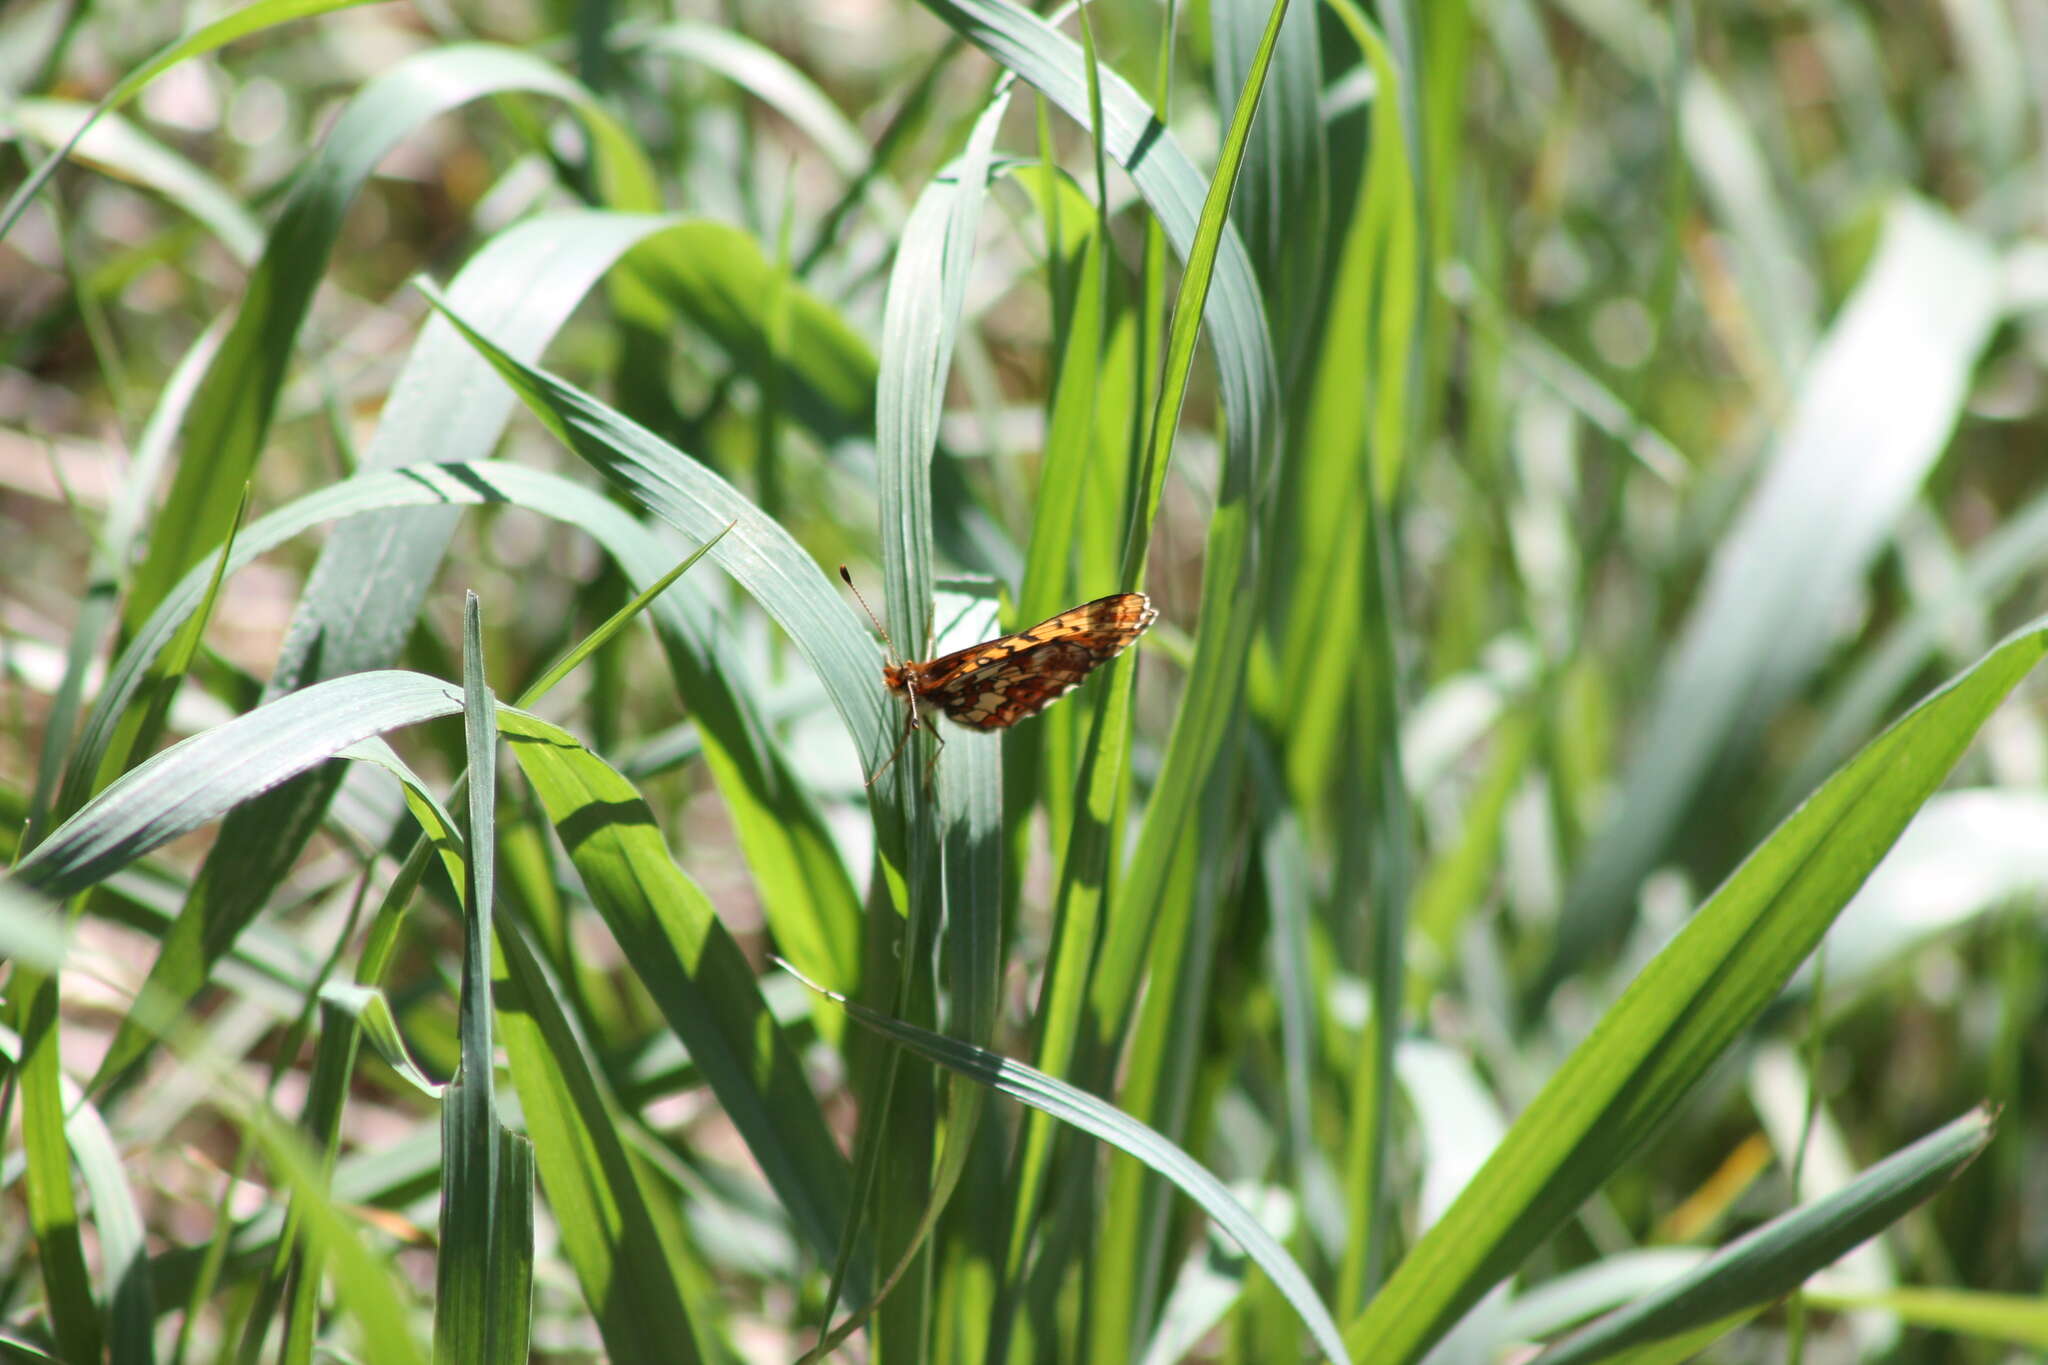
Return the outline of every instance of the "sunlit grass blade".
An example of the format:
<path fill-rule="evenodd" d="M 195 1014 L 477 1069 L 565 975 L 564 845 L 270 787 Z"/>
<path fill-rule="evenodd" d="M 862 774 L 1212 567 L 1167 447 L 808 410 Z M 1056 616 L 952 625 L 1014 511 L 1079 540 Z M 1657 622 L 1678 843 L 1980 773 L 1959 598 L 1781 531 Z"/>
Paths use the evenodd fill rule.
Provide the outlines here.
<path fill-rule="evenodd" d="M 801 1060 L 762 999 L 752 969 L 702 891 L 674 862 L 642 797 L 622 776 L 561 729 L 509 708 L 498 713 L 512 752 L 552 821 L 594 905 L 759 1164 L 793 1227 L 821 1259 L 836 1246 L 848 1200 L 848 1171 L 804 1078 Z"/>
<path fill-rule="evenodd" d="M 2048 629 L 2038 623 L 2007 640 L 1872 742 L 1761 844 L 1634 981 L 1518 1119 L 1493 1156 L 1442 1221 L 1423 1237 L 1346 1335 L 1353 1348 L 1387 1361 L 1415 1360 L 1484 1292 L 1513 1270 L 1658 1127 L 1783 986 L 1917 810 L 1939 785 L 1995 707 L 2048 650 Z"/>

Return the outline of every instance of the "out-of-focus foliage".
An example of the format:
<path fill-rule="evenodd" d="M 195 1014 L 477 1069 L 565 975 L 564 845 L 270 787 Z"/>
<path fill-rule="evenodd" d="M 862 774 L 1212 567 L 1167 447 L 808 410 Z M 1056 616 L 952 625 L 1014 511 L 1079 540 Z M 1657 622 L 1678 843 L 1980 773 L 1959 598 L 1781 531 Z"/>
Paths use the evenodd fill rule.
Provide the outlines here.
<path fill-rule="evenodd" d="M 0 11 L 0 852 L 0 1132 L 0 1350 L 62 1360 L 783 1360 L 834 1334 L 846 1359 L 954 1362 L 1497 1358 L 1998 1361 L 2048 1348 L 2044 1188 L 2048 733 L 2032 672 L 2048 634 L 2048 4 L 1666 6 L 1611 0 L 1023 9 L 1006 0 L 705 8 L 265 1 L 223 14 L 29 0 Z M 832 572 L 841 562 L 889 626 L 888 658 L 927 659 L 1118 590 L 1150 593 L 1160 622 L 1059 706 L 1000 734 L 905 734 L 870 621 Z M 549 663 L 623 618 L 550 689 Z"/>

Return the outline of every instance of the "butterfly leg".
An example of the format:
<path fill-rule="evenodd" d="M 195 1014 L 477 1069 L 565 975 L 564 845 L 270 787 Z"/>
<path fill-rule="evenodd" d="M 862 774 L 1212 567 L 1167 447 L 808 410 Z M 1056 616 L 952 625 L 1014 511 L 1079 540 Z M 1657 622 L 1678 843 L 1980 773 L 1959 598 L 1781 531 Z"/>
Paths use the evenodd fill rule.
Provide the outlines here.
<path fill-rule="evenodd" d="M 866 780 L 863 785 L 871 788 L 896 761 L 919 725 L 919 721 L 913 701 L 905 726 L 897 744 L 892 750 L 888 758 Z"/>

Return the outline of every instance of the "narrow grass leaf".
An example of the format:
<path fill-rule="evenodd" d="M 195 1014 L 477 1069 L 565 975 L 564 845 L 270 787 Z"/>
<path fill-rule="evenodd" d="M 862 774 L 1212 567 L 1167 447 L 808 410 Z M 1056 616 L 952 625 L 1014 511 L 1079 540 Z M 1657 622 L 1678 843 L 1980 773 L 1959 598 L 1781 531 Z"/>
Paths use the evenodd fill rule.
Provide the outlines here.
<path fill-rule="evenodd" d="M 718 920 L 705 894 L 670 857 L 652 812 L 629 782 L 567 733 L 521 712 L 501 707 L 499 717 L 513 754 L 546 809 L 594 905 L 749 1148 L 801 1238 L 822 1257 L 835 1247 L 848 1200 L 848 1173 L 804 1077 L 801 1059 L 774 1020 L 744 955 Z"/>
<path fill-rule="evenodd" d="M 86 805 L 16 867 L 13 876 L 49 897 L 65 897 L 88 887 L 164 843 L 221 817 L 230 809 L 372 735 L 459 711 L 459 693 L 447 682 L 401 671 L 381 671 L 340 678 L 275 701 L 170 747 L 128 773 Z"/>
<path fill-rule="evenodd" d="M 496 868 L 496 702 L 484 679 L 480 601 L 474 591 L 465 595 L 463 634 L 465 742 L 468 816 L 463 884 L 464 930 L 457 1008 L 461 1063 L 443 1096 L 441 1115 L 443 1175 L 434 1321 L 435 1358 L 444 1365 L 522 1365 L 527 1360 L 533 1260 L 533 1158 L 531 1144 L 503 1127 L 495 1104 L 490 963 Z"/>
<path fill-rule="evenodd" d="M 520 693 L 518 705 L 529 708 L 584 661 L 611 640 L 702 557 L 735 523 L 728 523 L 726 528 L 694 550 L 674 567 L 639 593 L 581 641 L 543 669 L 537 678 Z"/>
<path fill-rule="evenodd" d="M 1792 1293 L 1810 1276 L 1899 1219 L 1938 1190 L 1982 1151 L 1992 1138 L 1993 1116 L 1980 1107 L 1881 1161 L 1835 1193 L 1774 1219 L 1720 1250 L 1687 1275 L 1543 1352 L 1531 1365 L 1584 1365 L 1628 1348 L 1689 1332 Z"/>
<path fill-rule="evenodd" d="M 2048 629 L 2038 622 L 2001 644 L 1871 743 L 1759 846 L 1628 988 L 1537 1096 L 1444 1219 L 1417 1244 L 1346 1336 L 1353 1348 L 1377 1360 L 1412 1361 L 1621 1167 L 1776 995 L 1921 805 L 1937 788 L 1996 705 L 2048 650 Z"/>
<path fill-rule="evenodd" d="M 1173 1183 L 1198 1204 L 1278 1286 L 1328 1359 L 1345 1363 L 1350 1359 L 1328 1314 L 1305 1275 L 1284 1250 L 1209 1171 L 1156 1131 L 1098 1098 L 1025 1065 L 955 1039 L 946 1038 L 887 1017 L 813 983 L 805 983 L 842 1006 L 858 1022 L 914 1053 L 1075 1127 L 1133 1157 Z"/>

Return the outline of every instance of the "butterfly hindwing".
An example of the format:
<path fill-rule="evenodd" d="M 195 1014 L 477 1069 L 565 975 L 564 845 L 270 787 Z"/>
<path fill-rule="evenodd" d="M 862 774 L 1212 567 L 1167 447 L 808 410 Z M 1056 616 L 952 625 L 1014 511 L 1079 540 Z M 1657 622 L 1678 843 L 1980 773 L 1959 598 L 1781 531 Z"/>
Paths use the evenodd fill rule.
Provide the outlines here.
<path fill-rule="evenodd" d="M 977 729 L 1000 729 L 1035 714 L 1084 679 L 1090 671 L 1119 653 L 1151 624 L 1157 614 L 1143 594 L 1125 593 L 1108 596 L 1064 611 L 1026 630 L 951 653 L 933 661 L 909 666 L 918 695 L 956 722 Z"/>

